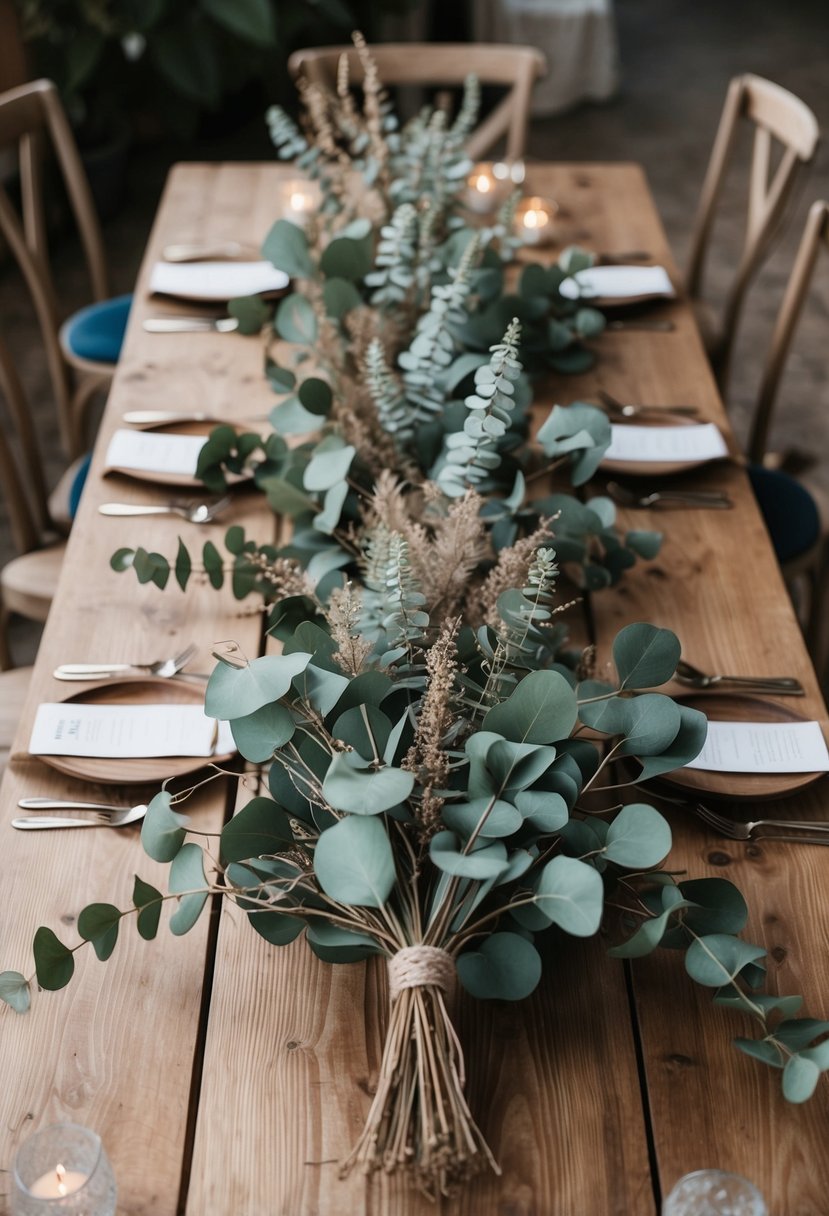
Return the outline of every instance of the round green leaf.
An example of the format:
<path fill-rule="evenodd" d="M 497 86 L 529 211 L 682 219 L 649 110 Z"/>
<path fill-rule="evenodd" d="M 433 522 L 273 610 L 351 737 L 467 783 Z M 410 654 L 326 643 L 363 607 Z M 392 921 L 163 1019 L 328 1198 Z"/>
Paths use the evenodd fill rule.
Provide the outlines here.
<path fill-rule="evenodd" d="M 328 804 L 336 810 L 348 812 L 360 816 L 373 816 L 396 807 L 407 799 L 413 790 L 415 779 L 412 773 L 388 765 L 378 769 L 358 769 L 349 764 L 348 753 L 338 753 L 332 760 L 323 782 L 322 793 Z"/>
<path fill-rule="evenodd" d="M 511 835 L 521 827 L 523 821 L 521 813 L 511 804 L 503 800 L 481 797 L 467 802 L 447 804 L 443 809 L 442 818 L 447 827 L 466 840 L 480 826 L 479 833 L 482 838 L 497 838 Z"/>
<path fill-rule="evenodd" d="M 307 278 L 313 276 L 314 268 L 310 255 L 307 238 L 303 229 L 287 220 L 279 219 L 274 224 L 266 237 L 262 247 L 262 255 L 278 269 L 283 271 L 292 277 Z"/>
<path fill-rule="evenodd" d="M 306 935 L 306 940 L 314 954 L 325 961 L 332 963 L 344 963 L 359 962 L 370 956 L 382 952 L 375 940 L 367 934 L 355 932 L 316 919 L 309 924 Z"/>
<path fill-rule="evenodd" d="M 686 969 L 691 978 L 701 985 L 718 988 L 730 983 L 746 966 L 765 957 L 765 951 L 760 947 L 752 945 L 730 935 L 714 934 L 695 939 L 688 948 L 685 961 Z"/>
<path fill-rule="evenodd" d="M 812 1096 L 820 1076 L 821 1070 L 813 1060 L 801 1055 L 796 1054 L 788 1060 L 783 1071 L 782 1087 L 784 1097 L 790 1102 L 797 1104 L 804 1102 Z"/>
<path fill-rule="evenodd" d="M 330 241 L 323 252 L 320 261 L 320 267 L 325 276 L 352 281 L 362 279 L 372 268 L 372 245 L 370 237 L 355 239 L 339 236 Z"/>
<path fill-rule="evenodd" d="M 353 748 L 367 761 L 373 761 L 377 756 L 385 758 L 385 751 L 392 732 L 392 724 L 387 715 L 373 704 L 354 706 L 343 713 L 337 718 L 332 731 L 334 738 Z"/>
<path fill-rule="evenodd" d="M 456 963 L 459 979 L 463 986 L 473 996 L 480 999 L 522 1000 L 533 992 L 540 980 L 542 969 L 541 959 L 533 944 L 517 933 L 497 932 L 485 938 L 477 950 L 461 954 Z"/>
<path fill-rule="evenodd" d="M 342 278 L 328 278 L 323 287 L 323 298 L 327 315 L 338 320 L 353 308 L 360 306 L 363 302 L 360 292 L 352 282 Z"/>
<path fill-rule="evenodd" d="M 86 906 L 80 913 L 78 919 L 78 931 L 81 937 L 92 943 L 99 960 L 106 961 L 111 955 L 117 942 L 118 932 L 121 916 L 120 911 L 115 905 L 99 903 Z"/>
<path fill-rule="evenodd" d="M 137 918 L 137 926 L 140 936 L 145 940 L 153 940 L 157 934 L 163 898 L 159 891 L 136 875 L 134 880 L 133 899 L 134 906 L 139 910 Z"/>
<path fill-rule="evenodd" d="M 544 866 L 535 887 L 535 903 L 551 923 L 557 924 L 566 932 L 575 936 L 585 937 L 594 935 L 598 931 L 603 911 L 603 885 L 601 877 L 593 867 L 577 859 L 564 856 L 556 856 Z"/>
<path fill-rule="evenodd" d="M 704 745 L 707 734 L 708 724 L 706 715 L 701 711 L 680 704 L 680 728 L 670 746 L 658 755 L 640 757 L 642 766 L 640 777 L 643 781 L 683 766 L 698 755 Z"/>
<path fill-rule="evenodd" d="M 604 854 L 606 859 L 626 868 L 645 870 L 660 863 L 670 851 L 672 840 L 671 829 L 661 814 L 646 804 L 630 804 L 622 809 L 608 827 Z"/>
<path fill-rule="evenodd" d="M 305 346 L 311 346 L 317 338 L 317 322 L 312 306 L 306 297 L 294 293 L 283 298 L 278 306 L 274 320 L 274 326 L 279 336 L 289 342 Z"/>
<path fill-rule="evenodd" d="M 554 671 L 543 670 L 531 672 L 522 679 L 508 699 L 488 711 L 483 722 L 483 730 L 500 734 L 503 738 L 517 742 L 548 744 L 568 737 L 576 721 L 577 711 L 575 692 L 561 674 Z"/>
<path fill-rule="evenodd" d="M 450 831 L 440 831 L 430 840 L 430 856 L 434 864 L 442 871 L 455 876 L 483 880 L 498 878 L 508 866 L 506 847 L 499 841 L 494 841 L 481 848 L 477 848 L 468 853 L 462 853 L 457 835 Z"/>
<path fill-rule="evenodd" d="M 320 834 L 314 853 L 314 869 L 323 890 L 330 898 L 349 905 L 371 907 L 381 907 L 389 897 L 396 881 L 393 853 L 383 821 L 378 818 L 349 815 Z"/>
<path fill-rule="evenodd" d="M 329 435 L 316 446 L 313 455 L 304 473 L 303 482 L 305 489 L 311 492 L 325 491 L 344 482 L 356 453 L 356 449 L 351 445 L 345 445 L 338 435 Z"/>
<path fill-rule="evenodd" d="M 170 870 L 169 883 L 170 894 L 181 894 L 178 906 L 170 920 L 170 931 L 177 936 L 186 934 L 196 922 L 205 904 L 209 891 L 203 865 L 203 852 L 201 847 L 194 843 L 186 843 L 173 860 Z"/>
<path fill-rule="evenodd" d="M 37 982 L 41 988 L 52 991 L 61 989 L 69 983 L 74 972 L 74 961 L 73 954 L 56 936 L 50 928 L 42 926 L 36 930 L 33 945 Z"/>
<path fill-rule="evenodd" d="M 21 973 L 13 971 L 6 971 L 0 974 L 0 999 L 10 1006 L 18 1013 L 24 1013 L 28 1011 L 31 1001 L 29 983 Z"/>
<path fill-rule="evenodd" d="M 146 853 L 154 860 L 161 862 L 171 862 L 179 851 L 185 839 L 188 818 L 171 810 L 171 795 L 162 789 L 150 802 L 141 829 L 141 843 Z"/>
<path fill-rule="evenodd" d="M 275 854 L 295 844 L 287 813 L 272 799 L 265 797 L 255 797 L 226 824 L 221 833 L 220 853 L 223 864 L 245 861 L 252 858 Z"/>
<path fill-rule="evenodd" d="M 670 630 L 660 628 L 644 622 L 639 622 L 624 627 L 615 638 L 613 645 L 613 657 L 623 689 L 649 688 L 665 683 L 673 677 L 681 651 L 679 640 Z"/>
<path fill-rule="evenodd" d="M 251 925 L 256 932 L 271 944 L 278 946 L 287 945 L 298 937 L 304 927 L 305 923 L 301 918 L 283 912 L 279 912 L 263 909 L 262 911 L 252 910 L 248 912 L 248 918 Z"/>
<path fill-rule="evenodd" d="M 271 703 L 263 706 L 251 714 L 241 718 L 234 719 L 231 724 L 232 735 L 239 751 L 245 758 L 255 763 L 262 763 L 270 759 L 274 753 L 292 738 L 296 728 L 295 721 L 289 709 L 278 703 Z"/>
<path fill-rule="evenodd" d="M 316 377 L 310 377 L 301 383 L 297 391 L 298 398 L 305 410 L 316 416 L 325 416 L 329 413 L 333 398 L 331 387 L 326 381 Z"/>
<path fill-rule="evenodd" d="M 278 700 L 290 690 L 292 679 L 306 668 L 311 659 L 309 654 L 295 653 L 290 655 L 266 656 L 254 659 L 240 668 L 220 661 L 211 675 L 206 689 L 205 712 L 210 717 L 227 720 L 247 717 L 265 705 Z"/>

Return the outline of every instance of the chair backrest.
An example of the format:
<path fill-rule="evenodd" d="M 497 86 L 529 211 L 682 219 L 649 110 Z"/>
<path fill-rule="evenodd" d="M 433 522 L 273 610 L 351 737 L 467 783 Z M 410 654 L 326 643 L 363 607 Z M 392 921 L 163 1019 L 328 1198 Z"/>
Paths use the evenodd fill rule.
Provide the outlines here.
<path fill-rule="evenodd" d="M 480 160 L 502 136 L 506 135 L 506 157 L 511 160 L 523 158 L 531 92 L 535 79 L 546 72 L 546 62 L 542 53 L 532 47 L 492 44 L 372 43 L 369 49 L 383 84 L 433 86 L 462 84 L 467 75 L 474 74 L 482 84 L 508 86 L 508 93 L 471 135 L 467 145 L 470 158 Z M 293 78 L 304 77 L 309 83 L 331 88 L 336 84 L 339 61 L 344 54 L 349 62 L 349 79 L 358 84 L 363 79 L 362 68 L 357 50 L 352 46 L 342 45 L 298 50 L 289 57 L 288 66 Z"/>
<path fill-rule="evenodd" d="M 755 130 L 750 175 L 744 246 L 736 272 L 724 304 L 718 346 L 714 354 L 714 362 L 721 385 L 725 382 L 736 329 L 747 288 L 765 256 L 785 208 L 797 168 L 813 159 L 819 139 L 819 128 L 814 114 L 797 96 L 758 75 L 745 74 L 731 81 L 702 189 L 693 231 L 686 281 L 688 292 L 693 297 L 700 296 L 704 264 L 715 214 L 741 119 L 754 123 Z M 775 173 L 770 172 L 773 139 L 783 145 L 783 154 Z"/>
<path fill-rule="evenodd" d="M 0 493 L 8 514 L 13 542 L 18 552 L 24 553 L 38 547 L 50 522 L 45 477 L 36 439 L 32 416 L 18 374 L 7 345 L 0 336 Z"/>
<path fill-rule="evenodd" d="M 774 406 L 792 339 L 810 287 L 814 270 L 821 246 L 829 247 L 829 202 L 819 201 L 812 205 L 777 318 L 763 372 L 748 445 L 749 458 L 755 463 L 763 463 Z"/>
<path fill-rule="evenodd" d="M 72 436 L 69 381 L 58 338 L 58 316 L 57 299 L 50 267 L 44 206 L 43 160 L 46 147 L 50 146 L 61 172 L 75 222 L 80 234 L 95 301 L 108 295 L 103 244 L 90 190 L 74 139 L 54 85 L 43 79 L 0 93 L 0 149 L 15 149 L 19 157 L 21 217 L 0 181 L 0 231 L 18 265 L 30 292 L 44 343 L 49 372 L 56 401 L 64 443 L 71 448 Z"/>

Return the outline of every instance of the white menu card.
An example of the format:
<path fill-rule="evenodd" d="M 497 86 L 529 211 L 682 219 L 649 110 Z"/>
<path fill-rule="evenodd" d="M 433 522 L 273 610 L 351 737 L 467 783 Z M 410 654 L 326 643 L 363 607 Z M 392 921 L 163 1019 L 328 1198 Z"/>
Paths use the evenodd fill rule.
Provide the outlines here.
<path fill-rule="evenodd" d="M 175 756 L 205 757 L 235 751 L 235 746 L 228 724 L 205 716 L 203 706 L 174 704 L 118 705 L 64 703 L 42 703 L 38 708 L 29 744 L 29 754 L 109 758 L 145 758 Z"/>
<path fill-rule="evenodd" d="M 622 424 L 611 424 L 611 444 L 603 459 L 624 462 L 673 462 L 680 463 L 713 460 L 728 456 L 729 451 L 721 432 L 713 422 L 683 426 L 645 426 Z"/>
<path fill-rule="evenodd" d="M 158 262 L 153 267 L 150 280 L 150 292 L 197 300 L 224 302 L 237 297 L 281 290 L 289 284 L 289 276 L 266 261 L 240 262 L 224 261 L 178 263 Z"/>
<path fill-rule="evenodd" d="M 805 773 L 829 771 L 829 752 L 819 723 L 815 721 L 767 723 L 709 721 L 707 740 L 700 755 L 685 767 L 717 772 L 754 773 Z"/>
<path fill-rule="evenodd" d="M 195 477 L 199 454 L 206 441 L 206 436 L 159 433 L 119 428 L 113 435 L 107 450 L 106 465 L 108 470 L 121 469 L 180 476 Z"/>
<path fill-rule="evenodd" d="M 675 291 L 667 272 L 663 266 L 632 266 L 610 265 L 587 268 L 564 280 L 559 288 L 562 295 L 570 299 L 582 299 L 597 298 L 621 300 L 643 296 L 674 297 Z"/>

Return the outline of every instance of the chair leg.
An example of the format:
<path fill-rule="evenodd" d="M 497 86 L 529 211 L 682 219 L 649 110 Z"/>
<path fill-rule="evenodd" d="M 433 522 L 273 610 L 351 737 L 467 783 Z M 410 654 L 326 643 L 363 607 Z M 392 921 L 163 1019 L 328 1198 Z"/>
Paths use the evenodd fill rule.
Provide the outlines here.
<path fill-rule="evenodd" d="M 4 604 L 0 600 L 0 671 L 4 671 L 9 670 L 13 666 L 10 652 L 8 634 L 8 629 L 10 621 L 10 614 Z"/>
<path fill-rule="evenodd" d="M 87 411 L 96 393 L 106 388 L 112 380 L 111 375 L 99 376 L 81 373 L 78 378 L 72 398 L 70 407 L 71 411 L 71 445 L 73 458 L 82 455 L 87 446 L 85 438 L 85 424 Z"/>

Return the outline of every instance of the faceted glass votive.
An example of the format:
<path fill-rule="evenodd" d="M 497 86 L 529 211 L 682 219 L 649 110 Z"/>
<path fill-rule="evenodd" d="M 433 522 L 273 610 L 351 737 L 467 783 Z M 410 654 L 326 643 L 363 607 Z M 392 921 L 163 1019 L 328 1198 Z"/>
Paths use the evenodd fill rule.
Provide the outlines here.
<path fill-rule="evenodd" d="M 768 1212 L 762 1195 L 752 1183 L 739 1175 L 717 1170 L 699 1170 L 684 1176 L 676 1184 L 664 1202 L 661 1216 L 768 1216 Z"/>
<path fill-rule="evenodd" d="M 10 1216 L 67 1216 L 115 1216 L 117 1191 L 115 1177 L 99 1136 L 89 1129 L 72 1123 L 62 1123 L 49 1126 L 34 1134 L 22 1145 L 15 1158 L 11 1190 Z"/>

